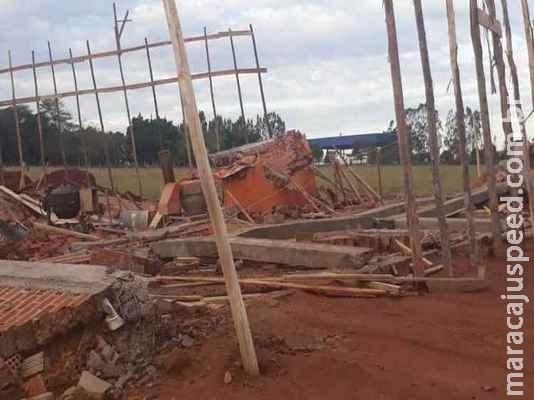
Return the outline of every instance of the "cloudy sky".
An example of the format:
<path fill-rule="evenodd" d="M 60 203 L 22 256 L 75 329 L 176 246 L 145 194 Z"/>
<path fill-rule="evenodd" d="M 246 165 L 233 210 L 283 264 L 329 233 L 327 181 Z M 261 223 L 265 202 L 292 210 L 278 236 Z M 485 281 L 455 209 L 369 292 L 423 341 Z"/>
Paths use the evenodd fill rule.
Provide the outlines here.
<path fill-rule="evenodd" d="M 289 128 L 299 129 L 311 137 L 383 131 L 394 114 L 387 51 L 386 31 L 382 0 L 176 0 L 186 37 L 201 34 L 204 26 L 211 32 L 233 29 L 245 29 L 252 23 L 256 32 L 261 62 L 269 71 L 264 79 L 268 108 L 281 114 Z M 90 39 L 93 52 L 114 49 L 112 0 L 77 1 L 57 0 L 0 0 L 0 68 L 7 65 L 7 50 L 12 49 L 14 64 L 31 62 L 31 51 L 35 49 L 38 62 L 48 59 L 46 40 L 51 40 L 54 57 L 66 57 L 70 46 L 75 55 L 85 54 L 85 40 Z M 450 79 L 445 0 L 425 0 L 424 7 L 437 103 L 443 120 L 453 105 L 453 96 L 448 87 Z M 395 0 L 406 106 L 413 106 L 425 101 L 412 2 L 408 0 Z M 167 40 L 168 34 L 161 0 L 117 0 L 120 15 L 128 9 L 133 22 L 128 23 L 123 38 L 123 47 L 142 44 L 145 36 L 151 41 Z M 456 5 L 462 79 L 466 104 L 478 109 L 471 41 L 469 37 L 468 0 L 456 0 Z M 531 110 L 528 67 L 519 0 L 510 0 L 509 5 L 513 29 L 515 53 L 526 111 Z M 234 77 L 224 77 L 215 79 L 215 93 L 219 114 L 237 117 L 239 109 Z M 127 123 L 122 93 L 101 95 L 106 129 L 123 129 Z M 149 80 L 144 52 L 124 55 L 127 84 Z M 176 85 L 158 87 L 161 113 L 174 121 L 181 119 Z M 256 75 L 242 76 L 246 114 L 251 117 L 260 112 L 261 106 Z M 95 61 L 98 86 L 120 85 L 116 58 Z M 175 75 L 172 53 L 170 47 L 152 51 L 156 79 Z M 210 43 L 214 70 L 232 68 L 231 49 L 227 38 Z M 150 88 L 129 92 L 132 113 L 150 115 L 153 111 Z M 207 72 L 203 42 L 187 45 L 193 72 Z M 250 38 L 236 38 L 239 67 L 253 67 L 254 61 Z M 33 79 L 31 70 L 15 74 L 17 96 L 33 96 Z M 208 81 L 195 81 L 195 88 L 200 108 L 211 114 Z M 82 97 L 82 112 L 85 123 L 94 124 L 98 121 L 93 95 Z M 59 92 L 73 89 L 70 65 L 57 66 Z M 41 94 L 52 93 L 50 68 L 42 68 L 37 72 Z M 494 94 L 490 100 L 493 134 L 500 137 L 501 131 L 498 116 L 498 98 Z M 90 75 L 87 63 L 77 65 L 81 88 L 90 88 Z M 11 97 L 9 75 L 0 75 L 0 100 Z M 67 106 L 73 108 L 74 99 L 66 99 Z M 496 0 L 499 16 L 501 12 L 500 0 Z M 534 14 L 534 0 L 530 8 Z"/>

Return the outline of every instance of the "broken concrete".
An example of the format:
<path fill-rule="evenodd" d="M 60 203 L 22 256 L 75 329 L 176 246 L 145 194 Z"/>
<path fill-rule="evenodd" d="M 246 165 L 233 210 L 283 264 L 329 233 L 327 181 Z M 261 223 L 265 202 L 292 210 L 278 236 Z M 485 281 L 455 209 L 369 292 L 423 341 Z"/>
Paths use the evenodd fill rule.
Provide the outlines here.
<path fill-rule="evenodd" d="M 235 258 L 251 261 L 311 268 L 331 268 L 350 267 L 359 268 L 365 265 L 372 255 L 372 250 L 368 248 L 339 246 L 313 243 L 298 243 L 289 241 L 235 237 L 230 239 L 230 244 Z M 152 250 L 159 256 L 163 258 L 186 257 L 217 257 L 217 249 L 214 237 L 202 238 L 180 239 L 157 242 L 152 244 Z"/>

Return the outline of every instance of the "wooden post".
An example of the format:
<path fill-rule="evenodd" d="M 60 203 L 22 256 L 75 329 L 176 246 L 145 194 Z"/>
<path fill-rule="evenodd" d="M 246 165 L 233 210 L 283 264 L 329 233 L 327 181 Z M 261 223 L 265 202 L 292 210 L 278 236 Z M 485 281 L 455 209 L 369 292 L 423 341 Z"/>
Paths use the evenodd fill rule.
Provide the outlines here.
<path fill-rule="evenodd" d="M 394 97 L 397 126 L 399 138 L 399 153 L 403 169 L 404 183 L 406 202 L 407 223 L 410 236 L 410 242 L 412 251 L 414 270 L 415 273 L 422 274 L 424 269 L 422 261 L 422 250 L 417 227 L 418 221 L 416 206 L 416 200 L 413 185 L 413 175 L 407 123 L 406 123 L 401 73 L 398 49 L 395 18 L 393 4 L 392 0 L 384 0 L 384 4 L 388 36 L 388 50 Z"/>
<path fill-rule="evenodd" d="M 506 82 L 506 75 L 503 51 L 501 40 L 501 35 L 494 30 L 491 30 L 493 46 L 493 50 L 494 60 L 497 72 L 499 87 L 500 102 L 503 131 L 505 135 L 504 143 L 506 147 L 506 137 L 512 133 L 512 124 L 508 116 L 508 111 L 509 107 L 508 102 L 508 92 Z M 496 9 L 494 0 L 486 0 L 489 14 L 492 20 L 496 22 Z"/>
<path fill-rule="evenodd" d="M 249 143 L 248 133 L 246 131 L 246 119 L 244 109 L 242 94 L 239 74 L 238 69 L 237 60 L 234 42 L 232 31 L 233 30 L 229 29 L 229 35 L 231 46 L 233 61 L 237 87 L 238 95 L 240 106 L 242 121 L 243 126 L 242 127 L 245 134 L 245 139 L 246 143 Z"/>
<path fill-rule="evenodd" d="M 455 13 L 453 0 L 446 0 L 450 57 L 450 61 L 456 108 L 456 125 L 458 133 L 459 147 L 459 152 L 462 170 L 465 211 L 466 209 L 467 227 L 470 259 L 473 266 L 478 263 L 478 249 L 476 241 L 476 234 L 473 214 L 474 210 L 471 193 L 471 187 L 469 167 L 469 160 L 467 152 L 467 144 L 465 118 L 465 113 L 458 60 L 458 49 L 456 31 Z M 478 139 L 474 139 L 476 144 Z M 478 155 L 478 145 L 476 149 Z"/>
<path fill-rule="evenodd" d="M 185 108 L 187 122 L 190 128 L 191 140 L 202 188 L 215 234 L 217 246 L 223 272 L 243 364 L 245 371 L 251 375 L 259 375 L 259 368 L 247 314 L 243 300 L 231 249 L 223 213 L 219 201 L 205 145 L 196 102 L 183 35 L 176 7 L 175 0 L 163 0 L 170 36 L 172 42 L 179 81 L 180 90 Z"/>
<path fill-rule="evenodd" d="M 8 60 L 10 73 L 10 77 L 12 93 L 12 105 L 15 124 L 17 143 L 18 154 L 20 171 L 20 175 L 19 190 L 22 190 L 25 182 L 24 175 L 24 163 L 22 141 L 20 123 L 18 113 L 18 109 L 16 97 L 15 85 L 13 68 L 12 61 L 11 51 L 8 49 Z"/>
<path fill-rule="evenodd" d="M 507 53 L 508 64 L 509 64 L 513 87 L 514 98 L 516 103 L 515 105 L 520 111 L 520 123 L 523 145 L 523 160 L 524 166 L 523 173 L 523 177 L 527 191 L 529 200 L 529 211 L 530 215 L 531 229 L 534 234 L 534 190 L 530 173 L 531 169 L 529 145 L 523 108 L 521 98 L 517 69 L 514 58 L 512 34 L 508 10 L 508 5 L 506 0 L 501 0 L 503 15 L 503 21 L 505 29 Z"/>
<path fill-rule="evenodd" d="M 531 86 L 531 95 L 532 105 L 534 108 L 534 43 L 532 23 L 530 17 L 530 13 L 529 9 L 528 0 L 521 0 L 522 12 L 524 29 L 525 37 L 527 48 L 528 59 L 529 65 L 529 71 Z"/>
<path fill-rule="evenodd" d="M 61 155 L 63 166 L 65 173 L 65 178 L 69 177 L 68 176 L 67 161 L 65 148 L 64 143 L 63 127 L 61 119 L 57 86 L 55 71 L 52 52 L 51 45 L 50 41 L 48 41 L 48 48 L 50 64 L 53 84 L 55 105 L 56 110 L 56 121 L 58 132 L 59 143 Z"/>
<path fill-rule="evenodd" d="M 39 95 L 38 84 L 37 73 L 35 65 L 35 51 L 32 50 L 32 65 L 34 84 L 34 89 L 36 100 L 36 115 L 38 135 L 40 150 L 41 161 L 42 171 L 43 176 L 46 175 L 46 161 L 44 141 L 43 134 L 41 114 L 40 107 L 40 99 Z"/>
<path fill-rule="evenodd" d="M 74 89 L 75 91 L 76 109 L 78 124 L 82 146 L 82 152 L 83 154 L 86 173 L 86 180 L 88 187 L 91 186 L 90 178 L 90 174 L 89 170 L 90 166 L 86 133 L 83 132 L 83 126 L 81 113 L 80 100 L 79 96 L 77 75 L 74 61 L 73 60 L 73 54 L 71 48 L 69 48 L 69 55 L 71 62 L 71 68 L 73 77 Z"/>
<path fill-rule="evenodd" d="M 215 100 L 214 95 L 214 89 L 212 75 L 211 64 L 207 31 L 206 27 L 204 27 L 204 38 L 207 63 L 210 92 L 211 101 L 212 105 L 212 109 L 214 117 L 217 151 L 221 150 L 219 123 L 219 121 L 217 117 L 217 113 Z"/>
<path fill-rule="evenodd" d="M 265 123 L 267 126 L 269 137 L 272 138 L 273 134 L 272 128 L 269 121 L 268 116 L 264 91 L 262 76 L 260 69 L 260 65 L 255 35 L 252 24 L 249 25 L 251 35 L 254 53 L 255 57 L 256 67 L 258 71 L 258 79 L 263 110 Z"/>
<path fill-rule="evenodd" d="M 191 172 L 193 169 L 193 156 L 191 152 L 190 132 L 187 121 L 186 116 L 186 114 L 184 106 L 184 102 L 181 91 L 180 94 L 180 100 L 182 115 L 183 127 L 184 133 L 184 137 L 186 148 L 186 153 L 188 162 L 188 166 Z"/>
<path fill-rule="evenodd" d="M 381 164 L 382 160 L 382 150 L 380 146 L 379 145 L 376 149 L 376 159 L 377 173 L 378 189 L 378 193 L 381 199 L 383 199 L 383 191 L 382 172 L 382 168 Z"/>
<path fill-rule="evenodd" d="M 4 163 L 3 165 L 3 152 L 2 139 L 0 136 L 0 184 L 3 186 L 5 186 Z"/>
<path fill-rule="evenodd" d="M 97 108 L 99 120 L 101 131 L 105 139 L 105 160 L 108 173 L 108 177 L 111 189 L 114 194 L 115 192 L 115 187 L 111 168 L 110 151 L 110 144 L 111 138 L 106 134 L 104 126 L 102 113 L 98 90 L 97 87 L 96 80 L 89 41 L 87 39 L 86 43 L 89 63 L 92 80 Z"/>
<path fill-rule="evenodd" d="M 497 208 L 498 206 L 498 201 L 496 189 L 495 162 L 494 148 L 492 140 L 489 116 L 489 110 L 483 62 L 483 53 L 480 35 L 480 28 L 478 16 L 478 8 L 476 0 L 470 0 L 470 15 L 471 35 L 474 52 L 480 110 L 480 114 L 484 143 L 485 159 L 488 184 L 489 206 L 491 213 L 492 233 L 494 238 L 493 245 L 496 252 L 501 253 L 503 248 L 503 244 L 501 238 L 501 230 L 500 221 Z"/>
<path fill-rule="evenodd" d="M 126 15 L 121 28 L 119 28 L 118 23 L 116 5 L 117 4 L 113 3 L 114 19 L 114 28 L 118 62 L 125 106 L 128 122 L 128 130 L 132 146 L 132 151 L 138 186 L 138 190 L 141 197 L 143 196 L 143 190 L 138 161 L 135 134 L 132 123 L 130 108 L 124 73 L 122 61 L 122 54 L 120 40 L 121 35 L 124 28 L 124 25 L 127 20 L 128 12 Z"/>
<path fill-rule="evenodd" d="M 440 158 L 437 127 L 437 112 L 435 108 L 435 99 L 426 36 L 425 26 L 421 0 L 414 0 L 414 5 L 422 67 L 425 87 L 429 141 L 432 170 L 434 197 L 439 226 L 442 256 L 442 261 L 444 266 L 449 269 L 450 275 L 453 275 L 448 226 L 444 209 L 441 176 L 439 170 Z"/>

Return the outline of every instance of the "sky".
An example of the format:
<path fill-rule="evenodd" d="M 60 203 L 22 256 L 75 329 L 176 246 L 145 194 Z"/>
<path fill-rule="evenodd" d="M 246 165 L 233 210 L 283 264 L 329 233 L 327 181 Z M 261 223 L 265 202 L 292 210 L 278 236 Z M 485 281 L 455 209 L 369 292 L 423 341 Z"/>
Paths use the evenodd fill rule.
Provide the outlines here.
<path fill-rule="evenodd" d="M 261 65 L 268 69 L 264 82 L 268 110 L 280 113 L 289 129 L 297 129 L 311 137 L 329 136 L 383 131 L 394 117 L 393 98 L 387 52 L 386 28 L 382 0 L 176 0 L 185 36 L 201 35 L 205 25 L 209 32 L 244 29 L 253 24 L 256 35 Z M 30 63 L 33 49 L 39 62 L 48 59 L 47 40 L 51 41 L 54 57 L 66 57 L 70 47 L 76 56 L 86 54 L 85 40 L 90 40 L 93 52 L 114 49 L 112 1 L 103 0 L 81 1 L 33 0 L 0 0 L 0 69 L 8 66 L 7 51 L 12 50 L 13 64 Z M 450 71 L 445 0 L 425 0 L 423 4 L 437 107 L 443 122 L 454 103 L 450 79 Z M 412 0 L 395 0 L 395 7 L 406 108 L 425 101 L 422 74 Z M 123 47 L 143 44 L 145 36 L 151 41 L 168 40 L 168 32 L 162 4 L 160 0 L 117 0 L 119 16 L 129 10 L 132 22 L 127 23 L 122 41 Z M 468 0 L 456 0 L 460 68 L 466 105 L 479 109 L 472 47 L 469 34 Z M 519 0 L 509 0 L 515 56 L 525 111 L 532 110 L 527 56 Z M 236 118 L 240 113 L 235 76 L 215 78 L 214 90 L 219 115 Z M 124 130 L 127 124 L 123 95 L 119 93 L 101 95 L 106 130 Z M 124 54 L 123 59 L 127 84 L 148 81 L 148 69 L 144 52 Z M 161 114 L 174 121 L 181 121 L 177 84 L 157 88 Z M 256 75 L 242 75 L 241 79 L 246 116 L 252 118 L 262 110 Z M 94 60 L 98 86 L 121 85 L 116 57 Z M 176 76 L 171 46 L 152 50 L 155 79 Z M 227 38 L 209 42 L 213 70 L 233 68 L 230 43 Z M 127 92 L 132 114 L 150 115 L 155 113 L 149 88 Z M 254 55 L 249 37 L 235 38 L 239 68 L 254 68 Z M 192 72 L 207 72 L 203 41 L 186 45 Z M 15 73 L 16 96 L 33 96 L 33 74 L 29 70 Z M 94 95 L 88 95 L 81 98 L 83 124 L 96 125 L 98 121 Z M 212 117 L 208 81 L 196 80 L 195 87 L 199 108 Z M 503 141 L 499 115 L 499 100 L 496 94 L 490 97 L 492 132 L 498 143 Z M 60 65 L 56 70 L 59 92 L 73 90 L 70 65 Z M 40 94 L 51 94 L 53 90 L 50 67 L 37 70 Z M 87 62 L 76 65 L 81 89 L 91 87 L 89 68 Z M 0 77 L 0 101 L 11 98 L 9 75 L 3 73 Z M 66 106 L 74 113 L 74 98 L 65 99 Z M 496 0 L 499 19 L 501 14 L 501 1 Z M 489 81 L 489 61 L 485 60 L 486 74 Z M 529 5 L 534 15 L 534 0 Z M 509 91 L 511 86 L 507 72 Z"/>

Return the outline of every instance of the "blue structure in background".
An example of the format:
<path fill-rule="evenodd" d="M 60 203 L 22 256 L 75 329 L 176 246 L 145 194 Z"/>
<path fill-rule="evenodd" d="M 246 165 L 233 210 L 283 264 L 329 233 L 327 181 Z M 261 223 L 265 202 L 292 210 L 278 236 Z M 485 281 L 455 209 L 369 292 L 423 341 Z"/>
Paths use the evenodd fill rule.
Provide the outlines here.
<path fill-rule="evenodd" d="M 324 150 L 328 150 L 335 149 L 339 150 L 360 149 L 372 147 L 385 146 L 397 142 L 397 134 L 393 133 L 371 133 L 367 134 L 359 134 L 319 138 L 307 139 L 311 146 L 316 146 Z"/>

